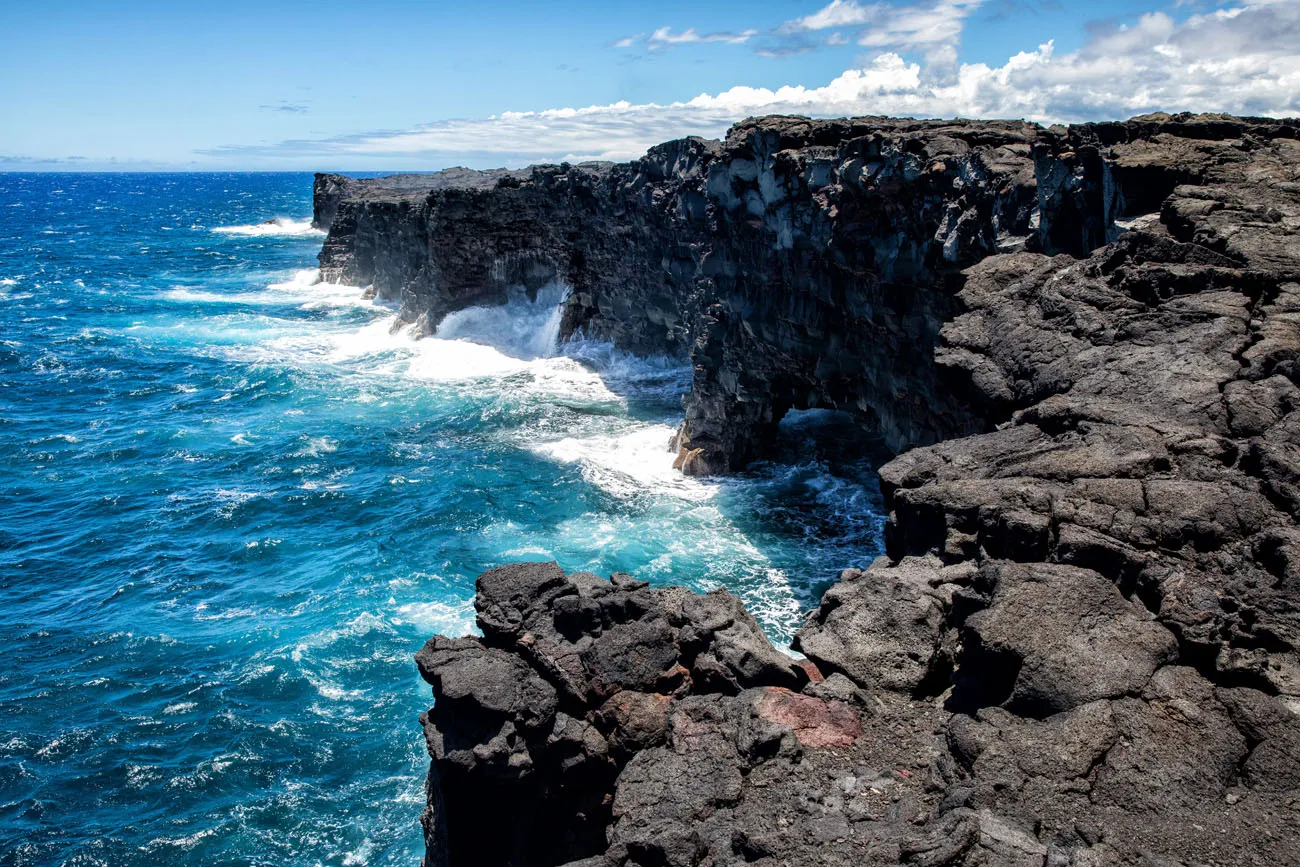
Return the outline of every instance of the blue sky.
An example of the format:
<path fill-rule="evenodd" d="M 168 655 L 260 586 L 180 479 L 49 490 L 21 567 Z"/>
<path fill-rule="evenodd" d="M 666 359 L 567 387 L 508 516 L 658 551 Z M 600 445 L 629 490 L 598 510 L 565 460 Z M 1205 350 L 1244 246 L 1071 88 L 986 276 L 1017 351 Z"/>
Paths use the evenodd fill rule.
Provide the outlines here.
<path fill-rule="evenodd" d="M 656 141 L 688 133 L 718 135 L 734 120 L 755 113 L 962 115 L 1022 117 L 1048 122 L 1123 116 L 1158 108 L 1300 113 L 1300 0 L 1074 4 L 1012 0 L 964 0 L 610 4 L 606 3 L 456 4 L 387 0 L 368 2 L 26 2 L 0 0 L 6 41 L 0 64 L 0 169 L 430 169 L 453 165 L 517 165 L 544 159 L 634 156 Z"/>

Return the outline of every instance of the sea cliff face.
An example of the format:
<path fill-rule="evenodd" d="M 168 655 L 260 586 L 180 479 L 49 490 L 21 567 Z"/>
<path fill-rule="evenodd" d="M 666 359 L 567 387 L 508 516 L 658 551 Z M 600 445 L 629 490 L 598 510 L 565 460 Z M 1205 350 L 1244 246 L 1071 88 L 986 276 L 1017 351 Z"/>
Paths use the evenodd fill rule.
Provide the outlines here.
<path fill-rule="evenodd" d="M 373 286 L 379 296 L 402 301 L 404 319 L 430 330 L 446 312 L 467 305 L 502 302 L 511 286 L 535 288 L 555 278 L 571 287 L 561 337 L 583 332 L 632 351 L 689 355 L 695 360 L 695 382 L 686 400 L 679 459 L 685 472 L 703 474 L 733 470 L 771 451 L 780 418 L 790 409 L 826 408 L 848 411 L 891 451 L 981 429 L 983 423 L 937 383 L 933 354 L 938 324 L 950 317 L 959 268 L 1000 249 L 1026 243 L 1035 206 L 1032 147 L 1042 131 L 1022 123 L 955 124 L 868 119 L 834 121 L 770 118 L 738 125 L 723 143 L 691 139 L 663 144 L 635 163 L 544 167 L 494 178 L 443 173 L 422 194 L 322 175 L 318 182 L 319 211 L 337 211 L 320 260 L 325 276 Z"/>
<path fill-rule="evenodd" d="M 566 575 L 551 563 L 511 566 L 480 577 L 476 602 L 482 638 L 432 639 L 417 659 L 438 700 L 424 721 L 432 760 L 425 822 L 429 864 L 695 865 L 700 864 L 1268 864 L 1300 861 L 1300 412 L 1300 128 L 1295 121 L 1163 115 L 1049 131 L 1025 124 L 764 118 L 737 125 L 724 142 L 674 141 L 627 165 L 564 166 L 384 183 L 318 178 L 317 215 L 333 215 L 321 263 L 326 272 L 400 300 L 412 323 L 559 279 L 572 286 L 564 324 L 638 351 L 689 353 L 695 370 L 676 458 L 685 472 L 724 472 L 765 454 L 782 413 L 820 406 L 848 411 L 896 457 L 879 471 L 890 511 L 886 556 L 864 571 L 847 570 L 798 634 L 799 666 L 776 653 L 732 596 L 646 588 L 625 576 Z"/>

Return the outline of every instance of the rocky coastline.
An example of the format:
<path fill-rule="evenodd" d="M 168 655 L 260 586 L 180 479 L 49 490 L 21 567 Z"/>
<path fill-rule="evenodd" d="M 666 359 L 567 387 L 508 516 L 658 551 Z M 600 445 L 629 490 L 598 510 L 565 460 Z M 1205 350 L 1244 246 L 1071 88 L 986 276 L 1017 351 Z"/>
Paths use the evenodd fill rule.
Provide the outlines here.
<path fill-rule="evenodd" d="M 513 564 L 479 576 L 476 601 L 481 638 L 432 638 L 416 659 L 436 699 L 422 723 L 432 759 L 424 824 L 430 865 L 1159 865 L 1300 864 L 1300 239 L 1300 122 L 1212 115 L 1150 115 L 1123 122 L 1044 128 L 1016 122 L 748 119 L 720 142 L 690 139 L 660 145 L 639 161 L 367 180 L 317 176 L 315 218 L 327 231 L 321 271 L 401 303 L 401 319 L 430 333 L 445 313 L 562 281 L 570 287 L 561 333 L 597 336 L 631 351 L 689 356 L 694 374 L 672 460 L 687 474 L 726 473 L 770 452 L 780 418 L 792 409 L 829 408 L 850 414 L 891 458 L 879 471 L 889 513 L 885 558 L 843 574 L 796 635 L 799 663 L 773 648 L 734 595 L 649 587 L 625 575 L 566 574 L 554 564 Z"/>

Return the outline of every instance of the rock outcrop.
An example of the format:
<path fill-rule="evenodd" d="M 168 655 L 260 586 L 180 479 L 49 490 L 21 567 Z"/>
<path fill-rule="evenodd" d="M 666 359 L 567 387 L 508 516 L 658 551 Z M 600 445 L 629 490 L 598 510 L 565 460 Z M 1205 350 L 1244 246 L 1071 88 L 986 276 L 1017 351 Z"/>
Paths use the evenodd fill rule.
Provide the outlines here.
<path fill-rule="evenodd" d="M 809 681 L 806 671 L 774 649 L 736 597 L 723 590 L 700 596 L 678 588 L 654 589 L 623 574 L 605 580 L 587 573 L 566 574 L 553 562 L 501 567 L 478 577 L 476 602 L 482 638 L 432 638 L 416 657 L 421 673 L 434 686 L 437 702 L 423 720 L 432 761 L 429 790 L 437 795 L 423 819 L 431 864 L 556 863 L 604 851 L 606 829 L 642 798 L 663 809 L 664 787 L 702 807 L 740 787 L 740 770 L 710 756 L 710 747 L 741 748 L 723 737 L 722 725 L 736 738 L 735 726 L 761 728 L 765 716 L 809 712 L 801 702 L 814 704 L 824 718 L 808 719 L 802 737 L 848 744 L 859 731 L 854 713 L 795 693 Z M 673 769 L 649 768 L 647 756 L 680 742 L 694 747 L 701 766 L 693 768 L 673 752 Z M 747 733 L 746 750 L 762 749 L 758 731 Z M 647 829 L 626 827 L 622 833 L 631 839 Z"/>
<path fill-rule="evenodd" d="M 844 574 L 798 632 L 799 666 L 774 651 L 734 599 L 524 565 L 484 574 L 477 599 L 482 639 L 433 639 L 419 658 L 437 699 L 425 722 L 433 761 L 426 824 L 430 864 L 601 865 L 808 864 L 1031 865 L 1235 865 L 1300 863 L 1300 234 L 1300 124 L 1259 119 L 1163 115 L 1049 131 L 1019 124 L 761 119 L 736 126 L 725 143 L 675 142 L 630 165 L 534 169 L 477 190 L 457 186 L 404 204 L 342 194 L 323 260 L 436 312 L 471 290 L 421 273 L 459 260 L 416 238 L 456 201 L 515 232 L 474 240 L 466 229 L 440 235 L 436 244 L 508 255 L 470 294 L 488 300 L 536 263 L 573 286 L 565 321 L 633 348 L 688 349 L 696 369 L 678 456 L 687 471 L 720 471 L 765 453 L 765 428 L 791 407 L 845 408 L 897 455 L 879 470 L 888 509 L 885 558 Z M 390 284 L 363 265 L 361 223 L 407 206 L 407 235 L 383 249 L 410 253 Z M 627 261 L 607 278 L 584 271 L 603 231 L 622 235 Z M 554 233 L 529 242 L 526 211 L 546 206 Z"/>

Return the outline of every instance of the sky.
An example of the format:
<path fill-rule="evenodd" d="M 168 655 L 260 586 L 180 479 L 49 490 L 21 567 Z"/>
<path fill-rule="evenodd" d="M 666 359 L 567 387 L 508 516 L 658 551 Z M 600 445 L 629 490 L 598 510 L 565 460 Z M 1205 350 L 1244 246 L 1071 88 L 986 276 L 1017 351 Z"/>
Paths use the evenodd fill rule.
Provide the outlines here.
<path fill-rule="evenodd" d="M 1219 111 L 1277 116 L 1300 116 L 1300 0 L 1193 0 L 1069 3 L 1052 0 L 873 0 L 705 2 L 481 2 L 457 4 L 403 0 L 284 2 L 0 0 L 0 170 L 434 170 L 457 164 L 480 168 L 565 160 L 634 158 L 659 141 L 686 135 L 721 136 L 734 121 L 760 114 L 1021 118 L 1047 123 L 1123 118 L 1151 111 Z"/>

